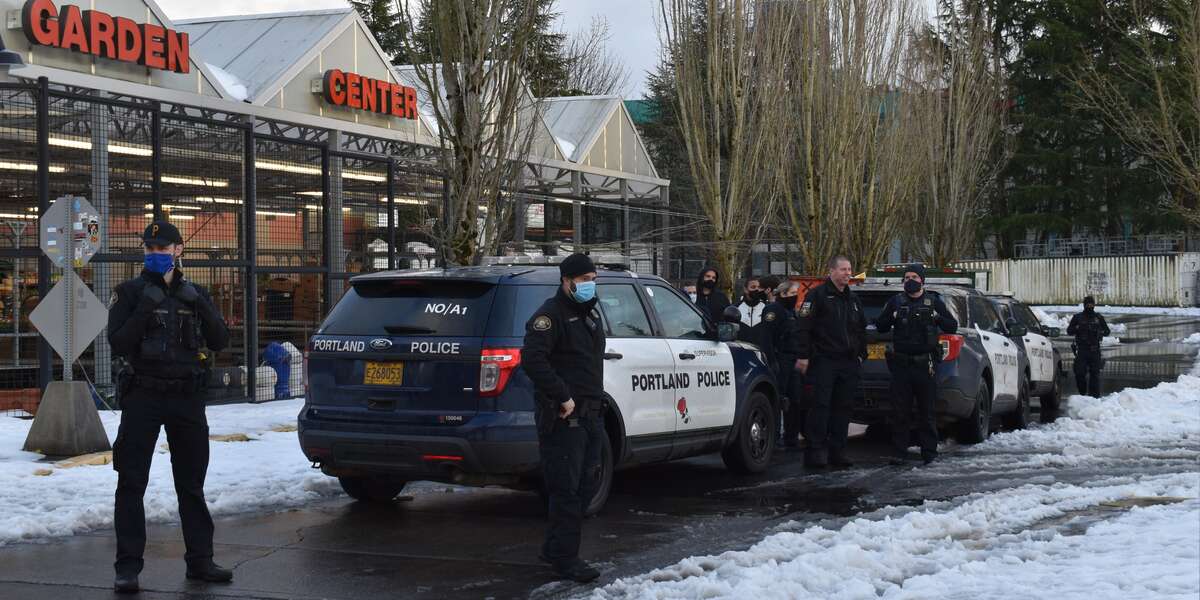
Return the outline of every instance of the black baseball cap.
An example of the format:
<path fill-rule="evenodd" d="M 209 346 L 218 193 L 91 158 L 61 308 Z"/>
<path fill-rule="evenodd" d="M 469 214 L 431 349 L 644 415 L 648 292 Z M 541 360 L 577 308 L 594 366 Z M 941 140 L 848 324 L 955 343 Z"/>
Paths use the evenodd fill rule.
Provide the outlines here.
<path fill-rule="evenodd" d="M 177 227 L 165 220 L 155 220 L 146 227 L 142 237 L 144 245 L 150 245 L 165 246 L 171 244 L 183 244 L 183 240 Z"/>

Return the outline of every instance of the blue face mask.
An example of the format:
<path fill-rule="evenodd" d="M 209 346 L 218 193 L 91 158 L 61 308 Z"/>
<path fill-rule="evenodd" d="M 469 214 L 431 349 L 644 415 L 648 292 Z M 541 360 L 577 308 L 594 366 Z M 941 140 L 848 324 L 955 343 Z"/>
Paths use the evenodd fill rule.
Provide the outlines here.
<path fill-rule="evenodd" d="M 580 303 L 585 303 L 593 299 L 596 294 L 596 282 L 577 282 L 575 285 L 575 290 L 573 294 L 574 299 Z"/>
<path fill-rule="evenodd" d="M 150 271 L 161 275 L 165 274 L 174 267 L 174 258 L 171 254 L 159 253 L 145 254 L 144 260 L 145 268 Z"/>

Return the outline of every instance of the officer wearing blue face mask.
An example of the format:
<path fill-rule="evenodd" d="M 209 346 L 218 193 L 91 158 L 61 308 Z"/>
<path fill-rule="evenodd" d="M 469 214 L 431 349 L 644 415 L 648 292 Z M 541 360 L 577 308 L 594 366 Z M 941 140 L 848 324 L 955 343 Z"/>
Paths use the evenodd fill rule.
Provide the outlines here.
<path fill-rule="evenodd" d="M 109 304 L 108 337 L 113 353 L 125 365 L 118 379 L 122 421 L 113 448 L 113 466 L 118 472 L 114 519 L 117 542 L 114 590 L 125 593 L 138 592 L 146 538 L 143 499 L 160 429 L 165 426 L 185 545 L 186 578 L 214 582 L 230 582 L 233 573 L 213 563 L 213 522 L 206 505 L 203 489 L 209 459 L 208 434 L 203 391 L 206 382 L 205 353 L 222 350 L 229 342 L 229 331 L 206 290 L 188 281 L 175 263 L 183 250 L 183 240 L 176 226 L 161 220 L 152 222 L 144 231 L 144 268 L 140 276 L 116 286 Z"/>
<path fill-rule="evenodd" d="M 603 417 L 606 401 L 603 388 L 603 368 L 606 339 L 596 303 L 596 268 L 588 256 L 574 253 L 560 264 L 560 286 L 555 296 L 547 300 L 527 322 L 521 365 L 535 387 L 535 411 L 544 481 L 549 499 L 549 525 L 540 558 L 549 564 L 559 577 L 580 582 L 593 581 L 600 572 L 579 558 L 582 522 L 586 508 L 596 492 L 600 474 L 602 443 L 605 435 Z"/>

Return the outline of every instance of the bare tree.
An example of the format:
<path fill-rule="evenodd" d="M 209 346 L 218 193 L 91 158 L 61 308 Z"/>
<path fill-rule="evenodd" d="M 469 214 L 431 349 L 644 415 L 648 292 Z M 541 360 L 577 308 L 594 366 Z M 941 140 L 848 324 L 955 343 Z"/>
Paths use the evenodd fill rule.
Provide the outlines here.
<path fill-rule="evenodd" d="M 768 175 L 779 168 L 790 124 L 785 76 L 793 39 L 794 11 L 778 2 L 747 0 L 662 0 L 663 40 L 673 66 L 677 87 L 678 115 L 701 212 L 705 215 L 718 268 L 724 273 L 737 273 L 752 246 L 760 238 L 777 201 L 779 179 Z"/>
<path fill-rule="evenodd" d="M 910 117 L 911 107 L 898 91 L 903 57 L 918 13 L 914 0 L 806 0 L 792 3 L 799 11 L 794 37 L 798 40 L 791 59 L 789 104 L 785 111 L 797 128 L 789 151 L 777 171 L 787 193 L 785 209 L 807 271 L 817 273 L 831 254 L 847 254 L 857 266 L 878 263 L 898 235 L 906 204 L 911 202 L 920 180 L 916 152 L 918 131 Z"/>
<path fill-rule="evenodd" d="M 449 192 L 436 229 L 429 232 L 438 242 L 447 263 L 476 264 L 483 255 L 498 253 L 504 224 L 511 222 L 514 203 L 508 200 L 507 191 L 515 188 L 533 141 L 538 108 L 523 79 L 528 43 L 535 30 L 535 2 L 531 0 L 419 0 L 419 13 L 407 2 L 398 3 L 401 17 L 416 35 L 406 41 L 408 55 L 419 57 L 418 63 L 408 68 L 420 84 L 423 104 L 431 108 L 440 145 L 439 163 L 448 178 Z"/>
<path fill-rule="evenodd" d="M 566 88 L 577 95 L 626 95 L 629 91 L 631 75 L 629 68 L 608 46 L 612 38 L 610 23 L 603 15 L 595 15 L 588 28 L 581 28 L 568 37 L 566 52 L 569 68 Z"/>
<path fill-rule="evenodd" d="M 918 128 L 917 143 L 912 150 L 919 158 L 921 177 L 918 191 L 905 211 L 903 238 L 906 251 L 927 263 L 944 266 L 962 258 L 977 247 L 980 221 L 985 214 L 987 199 L 1006 160 L 999 145 L 1003 116 L 1003 98 L 997 96 L 988 50 L 990 34 L 982 20 L 960 20 L 955 13 L 949 13 L 937 29 L 925 28 L 916 34 L 910 49 L 901 101 L 911 104 L 905 115 Z"/>
<path fill-rule="evenodd" d="M 1133 52 L 1117 64 L 1112 76 L 1105 76 L 1095 65 L 1072 75 L 1083 103 L 1099 112 L 1105 120 L 1132 148 L 1152 162 L 1168 185 L 1173 200 L 1172 207 L 1193 227 L 1200 227 L 1200 4 L 1192 0 L 1169 0 L 1166 23 L 1152 17 L 1145 2 L 1131 2 L 1129 23 Z M 1130 88 L 1150 90 L 1150 100 L 1143 103 L 1127 92 Z M 1171 45 L 1168 34 L 1174 31 L 1178 41 Z M 1119 19 L 1109 11 L 1108 18 Z M 1165 53 L 1164 48 L 1175 49 Z"/>

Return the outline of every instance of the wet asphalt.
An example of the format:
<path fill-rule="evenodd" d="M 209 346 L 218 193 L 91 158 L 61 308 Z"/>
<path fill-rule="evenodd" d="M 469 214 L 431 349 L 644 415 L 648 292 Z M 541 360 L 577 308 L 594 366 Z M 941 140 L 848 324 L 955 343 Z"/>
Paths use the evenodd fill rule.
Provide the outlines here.
<path fill-rule="evenodd" d="M 197 584 L 184 580 L 183 546 L 177 525 L 150 526 L 140 599 L 248 599 L 555 598 L 586 594 L 591 587 L 558 582 L 536 558 L 545 524 L 536 494 L 496 489 L 466 489 L 417 483 L 410 498 L 382 506 L 358 503 L 342 498 L 284 512 L 217 519 L 216 556 L 219 563 L 236 568 L 233 584 Z M 887 506 L 902 506 L 1044 481 L 1082 482 L 1097 478 L 1096 468 L 1050 467 L 1017 471 L 1002 477 L 975 469 L 952 440 L 940 461 L 930 468 L 892 467 L 884 462 L 885 445 L 863 434 L 851 439 L 850 455 L 857 465 L 847 469 L 814 471 L 803 468 L 800 451 L 777 452 L 772 468 L 758 476 L 738 476 L 727 472 L 716 455 L 618 472 L 607 508 L 584 524 L 583 554 L 605 571 L 598 585 L 676 562 L 688 556 L 745 548 L 775 528 L 791 522 L 835 526 L 849 518 Z M 114 539 L 111 529 L 38 543 L 15 544 L 0 548 L 0 600 L 123 598 L 111 592 Z M 1168 317 L 1121 317 L 1128 329 L 1120 346 L 1106 349 L 1105 388 L 1149 387 L 1190 370 L 1200 346 L 1170 342 L 1200 330 L 1200 320 Z M 1196 466 L 1167 460 L 1107 463 L 1100 475 L 1175 472 Z M 1069 340 L 1055 340 L 1064 347 L 1069 369 Z"/>

